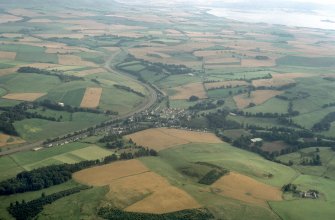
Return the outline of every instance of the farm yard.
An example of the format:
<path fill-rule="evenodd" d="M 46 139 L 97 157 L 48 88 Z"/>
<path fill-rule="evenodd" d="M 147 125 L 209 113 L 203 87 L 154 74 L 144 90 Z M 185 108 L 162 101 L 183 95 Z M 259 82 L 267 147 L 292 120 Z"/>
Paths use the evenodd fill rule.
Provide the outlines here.
<path fill-rule="evenodd" d="M 0 219 L 16 219 L 7 211 L 11 204 L 41 199 L 64 191 L 87 186 L 90 187 L 43 206 L 33 219 L 103 219 L 117 214 L 120 219 L 148 218 L 185 219 L 253 219 L 261 220 L 332 219 L 334 215 L 335 157 L 334 149 L 335 137 L 334 31 L 258 23 L 246 23 L 214 16 L 208 11 L 191 4 L 174 8 L 158 2 L 151 2 L 144 7 L 121 0 L 117 2 L 90 4 L 91 0 L 81 2 L 80 9 L 74 2 L 62 0 L 58 2 L 26 1 L 19 6 L 13 1 L 1 3 L 0 22 L 0 184 L 9 179 L 14 180 L 21 171 L 25 175 L 59 166 L 76 166 L 75 173 L 62 167 L 60 175 L 69 174 L 58 184 L 48 186 L 31 191 L 0 195 Z M 212 217 L 192 217 L 199 212 Z M 315 192 L 315 197 L 304 196 Z"/>

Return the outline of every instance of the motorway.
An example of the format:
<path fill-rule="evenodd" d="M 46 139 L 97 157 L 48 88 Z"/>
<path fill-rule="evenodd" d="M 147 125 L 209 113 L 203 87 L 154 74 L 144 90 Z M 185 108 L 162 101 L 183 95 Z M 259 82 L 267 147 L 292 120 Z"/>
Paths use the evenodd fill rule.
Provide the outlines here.
<path fill-rule="evenodd" d="M 142 85 L 146 89 L 148 94 L 147 95 L 144 101 L 129 112 L 126 113 L 116 117 L 112 119 L 112 121 L 120 119 L 124 119 L 141 112 L 146 110 L 153 106 L 156 103 L 157 99 L 157 92 L 150 86 L 136 79 L 132 76 L 129 74 L 116 69 L 112 64 L 113 59 L 120 53 L 121 53 L 121 49 L 119 52 L 114 54 L 107 59 L 103 67 L 104 68 L 109 72 L 112 74 L 118 74 L 128 78 L 129 81 L 132 81 Z M 6 150 L 2 150 L 0 153 L 0 156 L 9 155 L 15 153 L 24 151 L 31 150 L 34 148 L 42 146 L 42 145 L 44 141 L 42 140 L 37 142 L 24 144 L 17 147 Z M 85 129 L 84 127 L 80 130 Z M 72 133 L 76 131 L 71 132 Z M 121 98 L 123 97 L 118 97 Z"/>

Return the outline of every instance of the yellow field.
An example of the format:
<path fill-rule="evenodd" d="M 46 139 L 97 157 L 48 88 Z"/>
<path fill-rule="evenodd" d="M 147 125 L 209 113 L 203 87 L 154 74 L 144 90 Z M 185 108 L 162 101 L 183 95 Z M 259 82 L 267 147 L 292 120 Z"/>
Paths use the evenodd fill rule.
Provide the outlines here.
<path fill-rule="evenodd" d="M 125 137 L 131 139 L 136 143 L 140 145 L 154 149 L 158 151 L 180 145 L 194 142 L 197 143 L 222 143 L 222 141 L 212 133 L 208 133 L 191 131 L 175 129 L 161 128 L 156 128 L 152 129 L 149 129 L 131 134 Z"/>
<path fill-rule="evenodd" d="M 102 88 L 87 88 L 86 90 L 80 106 L 86 108 L 94 108 L 98 107 L 99 103 L 100 103 L 100 99 L 102 92 Z"/>
<path fill-rule="evenodd" d="M 7 75 L 13 73 L 15 73 L 16 72 L 18 68 L 14 67 L 15 68 L 0 69 L 0 76 Z"/>
<path fill-rule="evenodd" d="M 31 10 L 20 8 L 16 8 L 8 11 L 10 14 L 13 14 L 17 16 L 33 17 L 39 16 L 43 16 L 43 15 L 38 13 Z"/>
<path fill-rule="evenodd" d="M 251 92 L 251 96 L 249 98 L 247 94 L 242 94 L 235 96 L 234 95 L 234 100 L 237 106 L 237 107 L 241 109 L 246 107 L 251 103 L 253 103 L 257 105 L 261 104 L 274 97 L 283 93 L 283 91 L 269 90 L 258 90 Z"/>
<path fill-rule="evenodd" d="M 11 136 L 4 134 L 0 133 L 0 147 L 4 147 L 10 145 L 24 143 L 25 141 L 17 137 Z"/>
<path fill-rule="evenodd" d="M 204 99 L 208 97 L 207 96 L 206 92 L 202 83 L 191 83 L 185 85 L 173 88 L 176 92 L 176 94 L 170 97 L 173 100 L 189 99 L 192 95 L 199 97 L 200 99 Z"/>
<path fill-rule="evenodd" d="M 267 60 L 248 59 L 242 59 L 241 62 L 241 66 L 244 67 L 265 67 L 276 66 L 276 62 L 275 59 L 271 59 L 271 58 Z"/>
<path fill-rule="evenodd" d="M 16 54 L 16 52 L 12 52 L 0 51 L 0 59 L 15 60 Z"/>
<path fill-rule="evenodd" d="M 2 97 L 2 98 L 14 100 L 27 101 L 34 101 L 39 98 L 47 94 L 45 93 L 11 93 L 9 94 L 8 94 Z"/>
<path fill-rule="evenodd" d="M 240 59 L 236 58 L 228 57 L 219 58 L 215 57 L 209 57 L 205 59 L 205 64 L 210 65 L 220 64 L 224 65 L 228 65 L 233 64 L 233 65 L 238 64 L 240 64 Z"/>
<path fill-rule="evenodd" d="M 34 23 L 48 23 L 55 22 L 49 19 L 40 19 L 36 18 L 38 19 L 32 19 L 27 22 Z"/>
<path fill-rule="evenodd" d="M 81 77 L 94 74 L 106 72 L 106 70 L 102 68 L 94 68 L 96 69 L 92 69 L 80 71 L 75 74 L 76 76 L 80 76 Z"/>
<path fill-rule="evenodd" d="M 313 77 L 314 75 L 306 73 L 284 73 L 282 74 L 272 74 L 272 77 L 275 79 L 289 79 L 302 78 Z"/>
<path fill-rule="evenodd" d="M 97 67 L 97 65 L 91 62 L 87 61 L 83 61 L 81 58 L 81 57 L 73 55 L 58 55 L 59 64 L 64 65 L 69 65 L 82 66 L 86 66 Z"/>
<path fill-rule="evenodd" d="M 103 186 L 108 185 L 110 190 L 107 197 L 114 206 L 129 211 L 152 213 L 164 213 L 177 211 L 185 209 L 199 208 L 201 206 L 192 197 L 185 192 L 175 187 L 170 185 L 166 179 L 152 172 L 138 160 L 130 160 L 126 161 L 120 161 L 110 164 L 86 169 L 73 174 L 73 178 L 79 182 L 90 185 L 97 186 Z"/>
<path fill-rule="evenodd" d="M 245 86 L 249 85 L 249 83 L 245 81 L 239 80 L 234 80 L 232 81 L 227 81 L 217 82 L 205 83 L 205 88 L 208 90 L 209 89 L 225 87 L 229 86 L 230 87 Z"/>
<path fill-rule="evenodd" d="M 211 185 L 213 191 L 217 193 L 234 199 L 261 206 L 267 206 L 266 201 L 278 201 L 282 200 L 281 193 L 280 189 L 273 187 L 255 180 L 247 176 L 239 174 L 240 173 L 231 172 L 227 175 L 222 177 L 217 181 Z"/>
<path fill-rule="evenodd" d="M 0 14 L 0 24 L 6 23 L 9 22 L 13 22 L 18 21 L 22 19 L 21 17 L 13 16 L 15 15 L 4 14 Z"/>
<path fill-rule="evenodd" d="M 295 83 L 296 82 L 292 79 L 288 78 L 287 79 L 283 78 L 281 79 L 277 78 L 274 78 L 270 79 L 264 79 L 254 80 L 252 81 L 252 85 L 256 87 L 260 87 L 264 86 L 269 87 L 279 87 Z"/>

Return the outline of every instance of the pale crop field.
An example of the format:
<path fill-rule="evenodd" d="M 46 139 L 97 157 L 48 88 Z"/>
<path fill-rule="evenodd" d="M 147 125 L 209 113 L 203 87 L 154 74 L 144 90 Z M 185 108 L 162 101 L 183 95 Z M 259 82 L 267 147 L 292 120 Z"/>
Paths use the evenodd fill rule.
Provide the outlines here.
<path fill-rule="evenodd" d="M 80 105 L 81 107 L 88 108 L 95 108 L 99 106 L 101 96 L 102 92 L 102 88 L 87 88 L 85 92 L 84 96 Z"/>
<path fill-rule="evenodd" d="M 34 101 L 39 98 L 47 94 L 45 93 L 11 93 L 9 94 L 8 94 L 2 97 L 3 98 L 12 100 L 27 101 Z"/>
<path fill-rule="evenodd" d="M 222 195 L 249 203 L 253 204 L 267 207 L 267 201 L 278 201 L 282 200 L 282 193 L 280 189 L 263 183 L 241 174 L 233 172 L 230 172 L 229 174 L 222 177 L 217 181 L 211 185 L 213 191 L 221 195 Z"/>
<path fill-rule="evenodd" d="M 197 132 L 193 131 L 175 129 L 161 128 L 153 128 L 155 129 L 150 129 L 142 131 L 132 134 L 126 136 L 126 138 L 131 139 L 136 143 L 145 147 L 150 147 L 148 148 L 154 149 L 158 151 L 162 150 L 176 146 L 191 143 L 222 143 L 222 141 L 212 133 Z"/>

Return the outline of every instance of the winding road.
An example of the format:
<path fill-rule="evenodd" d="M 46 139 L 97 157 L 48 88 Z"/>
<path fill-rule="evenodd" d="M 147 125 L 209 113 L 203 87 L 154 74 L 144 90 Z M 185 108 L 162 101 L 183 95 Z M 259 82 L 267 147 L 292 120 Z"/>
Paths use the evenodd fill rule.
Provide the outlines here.
<path fill-rule="evenodd" d="M 147 91 L 147 96 L 146 96 L 144 101 L 140 104 L 130 111 L 124 114 L 122 114 L 112 119 L 112 121 L 120 119 L 124 119 L 141 112 L 146 110 L 153 106 L 156 103 L 157 99 L 157 93 L 153 88 L 146 84 L 136 79 L 131 75 L 125 72 L 119 70 L 115 68 L 116 67 L 112 65 L 112 63 L 115 57 L 119 55 L 122 51 L 121 49 L 119 52 L 115 53 L 107 59 L 103 67 L 105 69 L 112 74 L 116 74 L 121 75 L 124 77 L 127 77 L 129 81 L 132 81 L 137 83 L 143 86 Z M 42 141 L 44 140 L 32 143 L 27 143 L 15 148 L 12 148 L 7 150 L 3 150 L 0 152 L 0 156 L 9 155 L 15 153 L 24 151 L 31 150 L 42 145 L 44 141 Z M 85 129 L 84 127 L 80 130 Z"/>

